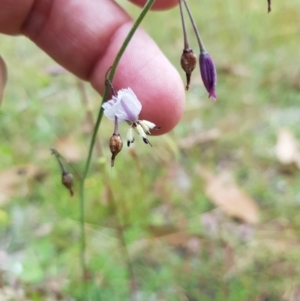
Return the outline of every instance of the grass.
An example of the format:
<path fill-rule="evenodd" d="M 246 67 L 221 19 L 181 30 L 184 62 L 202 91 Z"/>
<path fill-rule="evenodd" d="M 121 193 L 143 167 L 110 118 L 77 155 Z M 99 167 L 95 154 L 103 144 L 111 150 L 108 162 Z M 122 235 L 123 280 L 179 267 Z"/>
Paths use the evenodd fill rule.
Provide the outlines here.
<path fill-rule="evenodd" d="M 5 204 L 0 204 L 0 276 L 0 299 L 10 287 L 16 292 L 12 300 L 128 300 L 130 283 L 127 260 L 120 239 L 120 231 L 124 234 L 134 273 L 137 300 L 252 300 L 298 300 L 300 287 L 299 256 L 299 170 L 284 172 L 274 153 L 274 147 L 279 129 L 287 128 L 299 139 L 299 74 L 298 43 L 299 1 L 274 2 L 272 14 L 267 14 L 267 3 L 258 0 L 246 3 L 227 1 L 189 1 L 207 49 L 214 59 L 218 70 L 218 101 L 214 103 L 207 99 L 206 92 L 200 84 L 200 75 L 195 70 L 187 99 L 186 112 L 181 122 L 171 134 L 151 139 L 155 146 L 151 149 L 140 145 L 132 151 L 124 149 L 112 171 L 110 167 L 110 153 L 106 147 L 111 124 L 104 119 L 98 136 L 103 149 L 103 156 L 94 156 L 91 170 L 86 181 L 86 220 L 88 275 L 88 295 L 84 295 L 84 285 L 80 272 L 79 255 L 80 226 L 77 197 L 71 198 L 60 182 L 59 168 L 49 149 L 55 145 L 61 151 L 79 154 L 72 164 L 74 171 L 81 171 L 87 154 L 91 133 L 88 126 L 76 79 L 70 74 L 51 76 L 47 70 L 55 63 L 23 37 L 1 37 L 1 52 L 8 65 L 9 79 L 0 113 L 0 173 L 15 166 L 31 164 L 38 168 L 33 176 L 18 175 L 14 191 Z M 214 173 L 226 170 L 232 174 L 236 183 L 254 199 L 260 208 L 260 223 L 254 227 L 232 219 L 214 207 L 205 194 L 205 183 L 194 171 L 199 164 Z M 143 25 L 174 65 L 178 67 L 183 44 L 178 9 L 149 14 Z M 197 145 L 189 149 L 180 149 L 178 142 L 184 137 L 207 131 L 216 127 L 222 134 L 217 140 Z M 100 97 L 86 85 L 88 100 L 93 112 L 98 112 Z M 126 2 L 118 2 L 136 18 L 139 10 Z M 164 20 L 165 29 L 157 28 L 157 19 Z M 190 39 L 196 51 L 196 40 Z"/>

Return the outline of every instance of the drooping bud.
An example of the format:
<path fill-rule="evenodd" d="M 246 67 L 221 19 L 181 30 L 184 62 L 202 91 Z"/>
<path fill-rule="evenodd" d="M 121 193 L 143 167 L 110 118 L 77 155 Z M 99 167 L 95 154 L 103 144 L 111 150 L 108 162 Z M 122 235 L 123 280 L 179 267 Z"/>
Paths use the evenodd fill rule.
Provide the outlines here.
<path fill-rule="evenodd" d="M 119 134 L 113 134 L 110 139 L 109 146 L 110 150 L 112 154 L 111 161 L 111 167 L 115 166 L 114 165 L 115 158 L 120 151 L 122 150 L 123 144 L 122 140 Z"/>
<path fill-rule="evenodd" d="M 63 164 L 61 160 L 61 156 L 57 151 L 56 149 L 52 148 L 51 147 L 51 152 L 56 158 L 59 165 L 61 169 L 62 175 L 62 184 L 70 191 L 70 195 L 72 196 L 74 195 L 73 186 L 73 175 L 67 171 Z"/>
<path fill-rule="evenodd" d="M 190 48 L 189 43 L 184 16 L 182 8 L 182 4 L 181 0 L 179 0 L 180 16 L 181 16 L 183 32 L 184 40 L 184 48 L 183 52 L 181 56 L 181 60 L 180 61 L 182 69 L 185 71 L 186 75 L 187 82 L 186 86 L 186 90 L 190 89 L 189 88 L 190 81 L 192 72 L 195 68 L 197 63 L 197 58 L 192 49 Z"/>
<path fill-rule="evenodd" d="M 195 68 L 197 63 L 197 58 L 192 49 L 190 48 L 186 49 L 184 49 L 181 58 L 181 66 L 184 71 L 185 71 L 186 75 L 187 82 L 186 86 L 186 90 L 190 89 L 189 88 L 190 81 L 192 72 Z"/>
<path fill-rule="evenodd" d="M 75 195 L 74 194 L 73 189 L 73 175 L 67 171 L 66 170 L 62 172 L 62 183 L 70 192 L 71 196 Z"/>
<path fill-rule="evenodd" d="M 201 75 L 203 83 L 206 89 L 209 93 L 209 97 L 212 97 L 215 101 L 216 99 L 216 88 L 217 78 L 216 69 L 214 63 L 212 59 L 205 49 L 204 44 L 202 40 L 194 19 L 188 5 L 186 0 L 183 0 L 184 3 L 191 21 L 199 45 L 200 51 L 200 59 L 199 57 Z"/>
<path fill-rule="evenodd" d="M 212 97 L 215 101 L 216 99 L 216 92 L 217 76 L 215 64 L 209 54 L 205 52 L 200 54 L 200 59 L 199 57 L 200 64 L 200 68 L 202 80 L 205 87 L 209 94 L 209 98 Z"/>

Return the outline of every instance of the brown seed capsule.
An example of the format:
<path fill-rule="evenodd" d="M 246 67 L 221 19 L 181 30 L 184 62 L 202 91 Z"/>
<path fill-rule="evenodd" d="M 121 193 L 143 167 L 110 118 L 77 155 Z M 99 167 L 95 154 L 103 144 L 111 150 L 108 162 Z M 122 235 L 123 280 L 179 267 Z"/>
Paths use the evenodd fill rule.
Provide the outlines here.
<path fill-rule="evenodd" d="M 111 167 L 115 166 L 114 165 L 114 161 L 116 156 L 122 149 L 123 143 L 121 138 L 119 134 L 113 134 L 110 139 L 109 145 L 111 153 L 112 153 L 111 162 Z"/>
<path fill-rule="evenodd" d="M 73 189 L 73 175 L 70 173 L 66 171 L 63 171 L 62 174 L 62 183 L 70 192 L 70 193 L 72 197 L 74 193 L 72 187 Z"/>
<path fill-rule="evenodd" d="M 190 81 L 192 72 L 195 68 L 197 63 L 197 56 L 196 56 L 191 48 L 187 49 L 184 49 L 181 58 L 181 66 L 185 72 L 186 74 L 187 81 L 186 90 L 190 89 L 189 88 Z"/>

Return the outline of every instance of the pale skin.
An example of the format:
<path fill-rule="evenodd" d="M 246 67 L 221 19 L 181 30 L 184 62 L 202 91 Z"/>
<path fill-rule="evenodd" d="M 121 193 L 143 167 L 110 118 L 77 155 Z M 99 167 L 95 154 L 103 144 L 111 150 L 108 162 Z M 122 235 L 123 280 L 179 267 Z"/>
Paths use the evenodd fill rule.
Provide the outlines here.
<path fill-rule="evenodd" d="M 103 93 L 105 73 L 112 63 L 133 22 L 129 15 L 112 0 L 0 0 L 0 33 L 12 35 L 25 35 L 35 43 L 44 51 L 61 65 L 79 77 L 89 82 L 99 93 Z M 139 119 L 146 119 L 160 126 L 159 134 L 165 133 L 171 130 L 179 121 L 184 109 L 185 92 L 183 83 L 178 73 L 162 53 L 159 48 L 143 30 L 139 29 L 130 43 L 119 65 L 113 83 L 116 90 L 131 87 L 143 105 L 142 113 Z M 177 4 L 179 0 L 156 0 L 153 9 L 158 10 L 171 8 Z M 168 33 L 168 25 L 157 13 L 154 17 L 160 20 L 159 24 L 167 24 L 163 32 Z M 141 7 L 147 0 L 130 0 Z M 181 53 L 177 53 L 179 58 Z"/>

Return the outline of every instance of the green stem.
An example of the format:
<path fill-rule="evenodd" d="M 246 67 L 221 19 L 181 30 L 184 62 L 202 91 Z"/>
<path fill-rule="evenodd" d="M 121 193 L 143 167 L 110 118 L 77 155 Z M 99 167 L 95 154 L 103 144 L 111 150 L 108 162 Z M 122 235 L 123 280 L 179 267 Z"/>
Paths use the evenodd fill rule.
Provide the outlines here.
<path fill-rule="evenodd" d="M 103 111 L 102 104 L 107 100 L 109 92 L 109 88 L 106 84 L 102 101 L 96 122 L 91 140 L 89 150 L 84 169 L 83 175 L 80 182 L 80 211 L 81 233 L 81 265 L 82 269 L 83 277 L 85 277 L 86 267 L 86 260 L 85 256 L 86 242 L 84 226 L 85 208 L 84 204 L 85 199 L 84 194 L 84 188 L 85 180 L 87 176 L 89 169 L 93 150 L 97 135 L 103 115 Z M 121 58 L 125 51 L 128 45 L 140 24 L 155 1 L 156 0 L 148 0 L 137 19 L 134 23 L 130 31 L 124 41 L 118 53 L 117 54 L 109 75 L 109 80 L 112 81 L 116 72 L 116 70 Z"/>
<path fill-rule="evenodd" d="M 182 6 L 182 0 L 178 0 L 179 4 L 181 20 L 182 20 L 182 24 L 184 40 L 184 49 L 186 50 L 190 49 L 187 33 L 186 26 L 185 22 L 184 17 Z"/>
<path fill-rule="evenodd" d="M 109 200 L 113 215 L 115 216 L 117 225 L 117 232 L 121 246 L 123 250 L 124 259 L 127 267 L 129 279 L 128 285 L 130 294 L 131 294 L 131 301 L 135 301 L 136 285 L 135 277 L 134 276 L 134 272 L 129 253 L 127 247 L 125 235 L 124 231 L 124 227 L 121 220 L 120 215 L 119 209 L 115 200 L 114 194 L 111 185 L 111 181 L 106 183 L 107 187 L 109 187 L 110 191 L 110 195 Z"/>
<path fill-rule="evenodd" d="M 183 0 L 184 3 L 189 16 L 197 39 L 199 46 L 201 54 L 207 53 L 207 51 L 205 49 L 204 44 L 202 40 L 199 32 L 195 22 L 188 5 L 186 0 Z"/>

